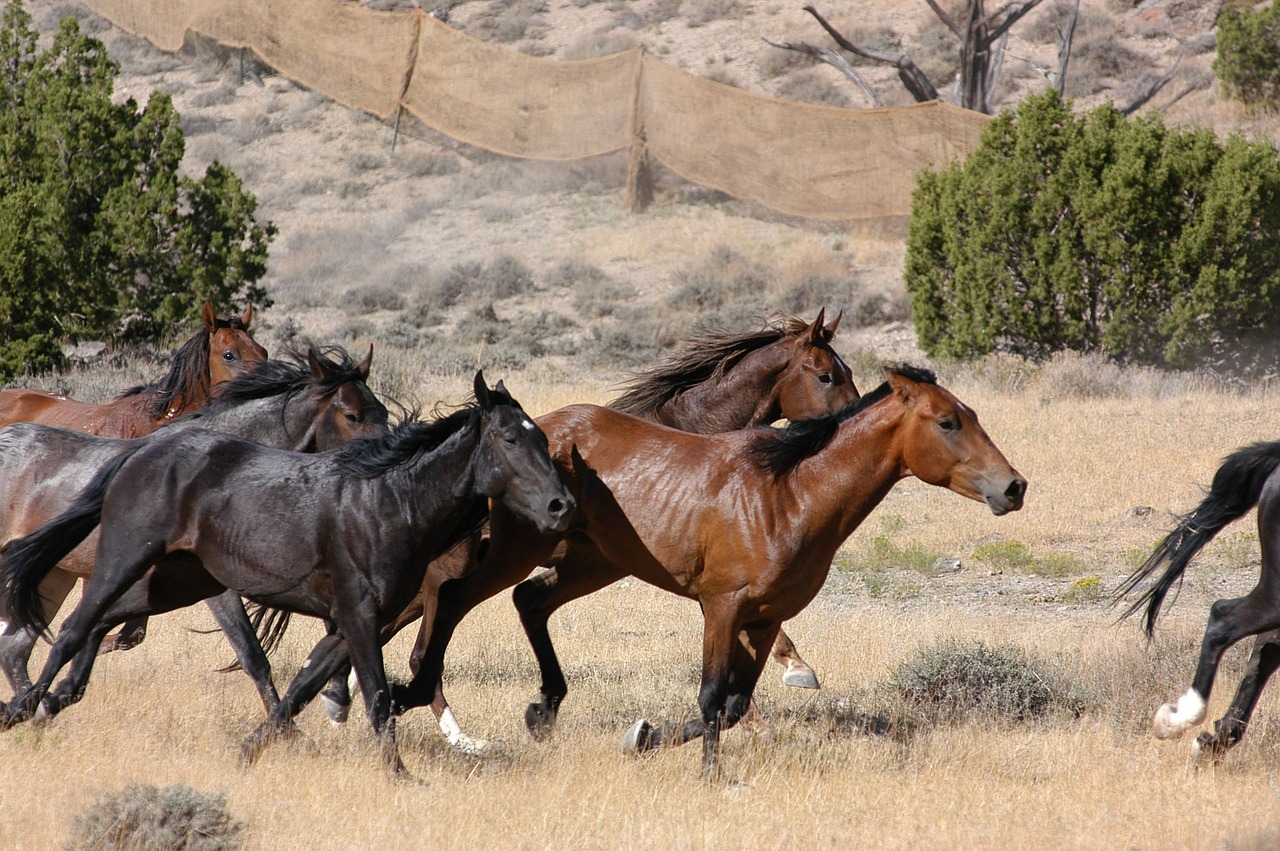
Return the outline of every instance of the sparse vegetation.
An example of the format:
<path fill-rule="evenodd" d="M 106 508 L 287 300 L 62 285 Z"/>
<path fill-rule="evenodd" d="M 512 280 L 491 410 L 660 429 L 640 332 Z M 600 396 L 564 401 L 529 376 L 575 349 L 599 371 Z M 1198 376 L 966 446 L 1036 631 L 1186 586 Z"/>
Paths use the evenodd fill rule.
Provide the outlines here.
<path fill-rule="evenodd" d="M 66 847 L 70 851 L 229 851 L 242 847 L 241 836 L 244 826 L 235 820 L 226 808 L 226 795 L 209 795 L 184 786 L 173 785 L 161 788 L 152 785 L 130 784 L 119 792 L 102 795 L 90 810 L 76 818 L 73 837 Z"/>
<path fill-rule="evenodd" d="M 890 677 L 892 686 L 910 706 L 923 714 L 932 722 L 956 723 L 967 720 L 986 722 L 991 720 L 1024 721 L 1057 712 L 1078 714 L 1085 709 L 1084 700 L 1062 674 L 1015 646 L 947 641 L 922 650 L 899 666 Z"/>

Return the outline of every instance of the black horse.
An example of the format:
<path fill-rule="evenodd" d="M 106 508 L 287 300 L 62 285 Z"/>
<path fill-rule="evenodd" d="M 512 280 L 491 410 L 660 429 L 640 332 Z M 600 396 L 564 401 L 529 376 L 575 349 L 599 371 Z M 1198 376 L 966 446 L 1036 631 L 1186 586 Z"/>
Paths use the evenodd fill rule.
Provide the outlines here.
<path fill-rule="evenodd" d="M 37 682 L 12 702 L 1 724 L 6 727 L 31 717 L 62 667 L 75 656 L 72 671 L 58 690 L 78 693 L 86 685 L 98 644 L 112 626 L 129 618 L 187 606 L 228 589 L 268 607 L 323 618 L 337 628 L 317 643 L 277 710 L 245 743 L 244 755 L 253 759 L 273 736 L 286 733 L 300 694 L 311 694 L 338 669 L 353 664 L 386 764 L 396 773 L 403 769 L 397 754 L 379 628 L 400 613 L 419 588 L 428 562 L 480 527 L 493 498 L 546 532 L 564 531 L 576 506 L 548 457 L 546 437 L 501 385 L 491 391 L 477 372 L 474 387 L 478 404 L 429 423 L 410 418 L 385 437 L 369 438 L 317 456 L 283 452 L 221 434 L 195 429 L 154 439 L 120 463 L 107 467 L 60 518 L 0 551 L 4 589 L 15 619 L 44 628 L 38 582 L 75 544 L 101 523 L 97 566 L 80 605 L 66 620 Z"/>
<path fill-rule="evenodd" d="M 1236 697 L 1223 718 L 1216 722 L 1214 733 L 1202 732 L 1193 745 L 1193 751 L 1219 757 L 1241 740 L 1265 683 L 1280 666 L 1280 472 L 1280 441 L 1254 443 L 1229 455 L 1216 473 L 1208 493 L 1197 508 L 1180 518 L 1176 526 L 1157 546 L 1150 557 L 1121 587 L 1121 597 L 1133 591 L 1164 564 L 1168 567 L 1125 613 L 1126 618 L 1146 606 L 1145 631 L 1151 636 L 1167 593 L 1178 583 L 1192 558 L 1224 528 L 1256 506 L 1262 558 L 1261 576 L 1255 588 L 1244 597 L 1218 600 L 1212 605 L 1192 686 L 1177 702 L 1161 705 L 1153 721 L 1153 733 L 1160 739 L 1173 737 L 1204 721 L 1207 703 L 1223 652 L 1250 634 L 1257 637 Z"/>

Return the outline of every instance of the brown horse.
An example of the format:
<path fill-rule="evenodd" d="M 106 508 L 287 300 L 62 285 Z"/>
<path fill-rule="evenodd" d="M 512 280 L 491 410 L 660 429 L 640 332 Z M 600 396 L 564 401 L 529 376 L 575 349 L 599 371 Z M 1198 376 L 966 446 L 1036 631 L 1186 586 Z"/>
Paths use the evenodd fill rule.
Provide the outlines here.
<path fill-rule="evenodd" d="M 543 673 L 542 696 L 525 715 L 534 736 L 549 734 L 567 688 L 546 629 L 547 618 L 562 605 L 629 575 L 699 602 L 704 614 L 703 674 L 699 702 L 703 717 L 682 727 L 654 727 L 640 721 L 628 735 L 629 747 L 636 752 L 704 735 L 703 771 L 715 770 L 720 729 L 734 725 L 747 708 L 764 661 L 783 621 L 799 613 L 821 589 L 836 550 L 899 480 L 910 475 L 987 504 L 997 516 L 1021 508 L 1027 484 L 989 439 L 973 412 L 923 370 L 900 366 L 886 371 L 887 381 L 873 392 L 829 417 L 795 423 L 784 430 L 756 429 L 709 436 L 686 434 L 596 406 L 571 406 L 539 418 L 554 459 L 577 499 L 579 510 L 567 534 L 545 538 L 498 506 L 492 511 L 490 542 L 470 574 L 439 586 L 438 599 L 425 601 L 434 618 L 425 619 L 418 673 L 394 695 L 399 711 L 432 702 L 444 728 L 456 724 L 439 688 L 445 650 L 457 624 L 477 604 L 526 577 L 539 564 L 555 568 L 519 585 L 514 598 Z"/>
<path fill-rule="evenodd" d="M 242 372 L 252 364 L 267 359 L 267 351 L 252 339 L 248 332 L 254 312 L 251 304 L 240 317 L 217 318 L 210 302 L 206 301 L 202 309 L 202 328 L 177 350 L 168 374 L 160 382 L 128 389 L 113 401 L 102 405 L 75 400 L 45 391 L 18 388 L 0 391 L 0 426 L 18 422 L 36 422 L 107 437 L 130 438 L 145 436 L 166 422 L 203 407 L 219 386 Z"/>
<path fill-rule="evenodd" d="M 671 357 L 652 369 L 636 374 L 608 407 L 684 431 L 707 434 L 771 424 L 780 419 L 796 421 L 827 415 L 860 397 L 849 368 L 830 344 L 841 322 L 842 314 L 827 324 L 823 309 L 812 322 L 785 316 L 774 317 L 752 332 L 705 331 L 686 340 Z M 467 542 L 439 559 L 429 572 L 422 594 L 393 624 L 392 635 L 432 611 L 439 584 L 469 571 L 476 544 Z M 788 636 L 780 631 L 772 657 L 784 667 L 783 682 L 790 686 L 818 689 L 817 673 L 801 657 Z M 345 720 L 350 702 L 350 686 L 345 676 L 335 679 L 321 696 L 326 713 L 338 723 Z M 447 716 L 442 716 L 442 726 L 455 747 L 475 753 L 483 748 L 462 734 Z M 415 673 L 420 659 L 416 654 L 410 663 Z M 444 705 L 432 705 L 442 714 Z M 430 630 L 429 617 L 423 628 Z"/>
<path fill-rule="evenodd" d="M 790 316 L 768 323 L 762 330 L 746 334 L 706 333 L 690 338 L 673 357 L 629 382 L 626 392 L 607 407 L 687 432 L 711 434 L 770 424 L 780 419 L 796 421 L 828 415 L 860 397 L 850 370 L 830 345 L 843 315 L 826 325 L 824 309 L 811 324 Z M 780 630 L 771 655 L 784 669 L 782 678 L 785 685 L 813 689 L 820 688 L 815 670 L 803 659 L 787 633 Z"/>

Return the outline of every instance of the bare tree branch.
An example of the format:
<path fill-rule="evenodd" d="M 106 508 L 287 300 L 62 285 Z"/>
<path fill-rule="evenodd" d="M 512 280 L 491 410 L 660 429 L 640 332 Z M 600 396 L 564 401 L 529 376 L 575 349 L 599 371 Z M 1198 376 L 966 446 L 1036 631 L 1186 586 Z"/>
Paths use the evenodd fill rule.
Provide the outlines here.
<path fill-rule="evenodd" d="M 939 4 L 934 0 L 926 0 L 926 2 L 934 12 L 937 17 L 958 36 L 964 37 L 961 28 Z"/>
<path fill-rule="evenodd" d="M 873 106 L 880 107 L 882 103 L 874 90 L 865 78 L 860 75 L 844 57 L 832 50 L 804 43 L 779 43 L 764 37 L 766 43 L 777 48 L 796 51 L 807 54 L 836 68 L 861 88 L 867 96 Z"/>
<path fill-rule="evenodd" d="M 1210 84 L 1207 79 L 1194 82 L 1188 85 L 1173 98 L 1169 101 L 1157 109 L 1158 114 L 1162 114 L 1175 104 L 1185 97 L 1193 92 L 1206 87 Z"/>
<path fill-rule="evenodd" d="M 1007 47 L 1008 33 L 1004 34 L 999 41 L 990 61 L 990 70 L 984 93 L 984 102 L 990 103 L 1003 63 Z"/>
<path fill-rule="evenodd" d="M 1079 0 L 1075 0 L 1073 9 L 1064 31 L 1060 31 L 1059 62 L 1056 84 L 1059 94 L 1063 94 L 1065 90 L 1065 80 L 1072 46 L 1075 28 L 1077 23 L 1079 7 Z"/>
<path fill-rule="evenodd" d="M 809 12 L 840 47 L 865 58 L 894 65 L 903 84 L 918 102 L 925 102 L 938 99 L 937 89 L 928 78 L 906 54 L 893 54 L 874 51 L 859 47 L 851 42 L 831 25 L 812 5 L 803 7 L 805 11 Z"/>
<path fill-rule="evenodd" d="M 1178 68 L 1185 53 L 1185 47 L 1179 51 L 1173 66 L 1165 74 L 1156 81 L 1141 95 L 1130 104 L 1118 110 L 1121 114 L 1128 116 L 1147 103 L 1171 80 Z"/>
<path fill-rule="evenodd" d="M 1029 0 L 1018 8 L 1014 8 L 1017 4 L 1009 3 L 999 11 L 976 22 L 976 27 L 985 28 L 1002 15 L 1007 13 L 1007 17 L 1000 23 L 991 27 L 987 32 L 984 42 L 981 46 L 984 48 L 988 47 L 1005 34 L 1021 18 L 1040 4 L 1044 0 Z"/>

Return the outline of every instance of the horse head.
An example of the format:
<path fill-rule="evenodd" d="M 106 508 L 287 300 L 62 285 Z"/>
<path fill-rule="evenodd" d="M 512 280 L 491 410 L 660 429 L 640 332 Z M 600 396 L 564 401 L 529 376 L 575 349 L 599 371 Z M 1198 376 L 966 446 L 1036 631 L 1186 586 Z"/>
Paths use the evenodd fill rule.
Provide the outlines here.
<path fill-rule="evenodd" d="M 366 355 L 359 363 L 352 366 L 350 360 L 344 357 L 341 363 L 333 360 L 313 346 L 308 349 L 307 358 L 313 385 L 323 397 L 321 409 L 313 421 L 314 441 L 317 451 L 324 451 L 344 444 L 354 439 L 386 432 L 389 417 L 387 407 L 377 399 L 366 383 L 370 372 L 373 348 L 371 344 Z"/>
<path fill-rule="evenodd" d="M 782 416 L 793 421 L 809 419 L 829 414 L 858 399 L 860 394 L 856 387 L 850 370 L 830 344 L 842 319 L 842 312 L 829 324 L 824 324 L 825 314 L 824 308 L 812 322 L 792 337 L 789 361 L 780 374 L 777 384 L 778 403 Z"/>
<path fill-rule="evenodd" d="M 250 336 L 249 330 L 253 315 L 253 306 L 249 304 L 241 316 L 224 319 L 217 318 L 210 301 L 206 300 L 202 307 L 201 315 L 208 343 L 209 382 L 211 387 L 215 387 L 235 377 L 253 364 L 267 359 L 268 351 Z"/>
<path fill-rule="evenodd" d="M 546 436 L 509 393 L 501 381 L 491 390 L 485 383 L 482 372 L 477 371 L 474 381 L 475 395 L 481 411 L 481 437 L 475 456 L 476 486 L 480 493 L 504 503 L 509 509 L 533 522 L 543 534 L 567 530 L 577 503 L 566 487 L 550 458 Z"/>
<path fill-rule="evenodd" d="M 945 487 L 963 496 L 986 503 L 996 516 L 1021 509 L 1027 486 L 1026 480 L 1009 463 L 979 423 L 976 413 L 951 393 L 935 383 L 931 373 L 906 367 L 885 370 L 890 388 L 906 408 L 900 447 L 905 464 L 911 474 L 929 484 Z"/>

